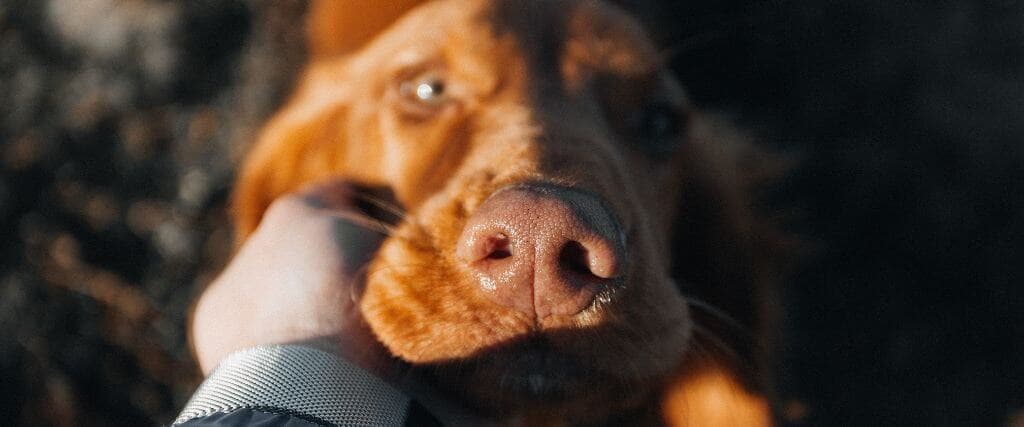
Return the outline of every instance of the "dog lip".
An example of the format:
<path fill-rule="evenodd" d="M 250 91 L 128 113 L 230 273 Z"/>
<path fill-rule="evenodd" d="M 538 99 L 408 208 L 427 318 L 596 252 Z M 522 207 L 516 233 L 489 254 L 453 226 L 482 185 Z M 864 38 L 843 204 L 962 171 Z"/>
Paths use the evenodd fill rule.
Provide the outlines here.
<path fill-rule="evenodd" d="M 586 370 L 579 361 L 551 349 L 531 346 L 531 347 L 512 352 L 509 357 L 508 365 L 502 380 L 502 385 L 509 391 L 521 393 L 538 398 L 551 398 L 564 397 L 567 387 L 582 377 Z"/>

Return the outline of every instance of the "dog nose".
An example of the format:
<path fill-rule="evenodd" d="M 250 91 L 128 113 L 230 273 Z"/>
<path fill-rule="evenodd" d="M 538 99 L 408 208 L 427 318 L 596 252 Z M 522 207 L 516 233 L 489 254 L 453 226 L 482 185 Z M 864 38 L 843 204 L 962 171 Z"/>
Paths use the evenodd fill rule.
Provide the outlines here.
<path fill-rule="evenodd" d="M 574 315 L 589 307 L 602 290 L 615 284 L 623 268 L 625 245 L 623 233 L 615 218 L 597 197 L 572 189 L 550 185 L 532 184 L 506 187 L 492 194 L 469 219 L 459 239 L 456 254 L 468 267 L 482 290 L 493 302 L 533 315 L 540 319 L 553 315 Z"/>

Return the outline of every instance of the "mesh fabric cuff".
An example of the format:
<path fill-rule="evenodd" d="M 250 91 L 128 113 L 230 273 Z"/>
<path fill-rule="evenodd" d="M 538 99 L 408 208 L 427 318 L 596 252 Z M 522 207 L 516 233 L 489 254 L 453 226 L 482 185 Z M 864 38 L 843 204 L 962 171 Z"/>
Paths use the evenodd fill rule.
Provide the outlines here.
<path fill-rule="evenodd" d="M 198 417 L 245 408 L 273 408 L 332 424 L 346 426 L 403 426 L 410 400 L 403 394 L 379 379 L 335 355 L 312 348 L 296 345 L 275 345 L 258 347 L 234 353 L 223 360 L 217 368 L 203 383 L 174 422 L 176 425 Z"/>

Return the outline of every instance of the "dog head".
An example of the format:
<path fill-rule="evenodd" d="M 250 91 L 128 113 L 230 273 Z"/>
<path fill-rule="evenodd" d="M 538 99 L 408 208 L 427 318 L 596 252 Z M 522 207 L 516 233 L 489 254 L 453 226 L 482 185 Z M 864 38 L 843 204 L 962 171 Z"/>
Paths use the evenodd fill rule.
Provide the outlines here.
<path fill-rule="evenodd" d="M 239 236 L 249 234 L 272 199 L 316 180 L 339 176 L 368 186 L 389 188 L 405 211 L 369 268 L 360 308 L 375 334 L 394 355 L 423 368 L 478 407 L 501 412 L 533 408 L 594 414 L 632 406 L 656 389 L 694 343 L 694 321 L 678 282 L 695 277 L 713 287 L 733 276 L 726 261 L 738 261 L 732 253 L 745 220 L 733 146 L 708 136 L 706 122 L 693 110 L 643 29 L 624 12 L 602 2 L 565 1 L 441 0 L 416 8 L 359 50 L 346 56 L 316 58 L 300 81 L 296 96 L 268 125 L 244 166 L 235 200 Z"/>

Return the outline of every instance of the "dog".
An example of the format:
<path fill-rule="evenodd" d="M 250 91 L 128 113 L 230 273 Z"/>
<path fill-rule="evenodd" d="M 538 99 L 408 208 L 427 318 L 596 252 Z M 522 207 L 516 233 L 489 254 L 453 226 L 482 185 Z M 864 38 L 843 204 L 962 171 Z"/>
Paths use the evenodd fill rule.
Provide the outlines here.
<path fill-rule="evenodd" d="M 694 108 L 640 24 L 621 9 L 599 1 L 440 0 L 424 3 L 402 0 L 362 21 L 348 3 L 328 0 L 312 4 L 308 23 L 310 60 L 290 100 L 266 125 L 242 166 L 233 200 L 237 238 L 245 240 L 273 200 L 312 182 L 339 177 L 369 189 L 385 189 L 401 212 L 390 219 L 389 235 L 369 266 L 359 304 L 363 316 L 383 347 L 468 407 L 495 418 L 526 425 L 627 424 L 720 425 L 771 425 L 772 413 L 764 348 L 770 346 L 778 245 L 769 223 L 753 211 L 753 193 L 766 179 L 765 156 L 735 132 Z"/>

